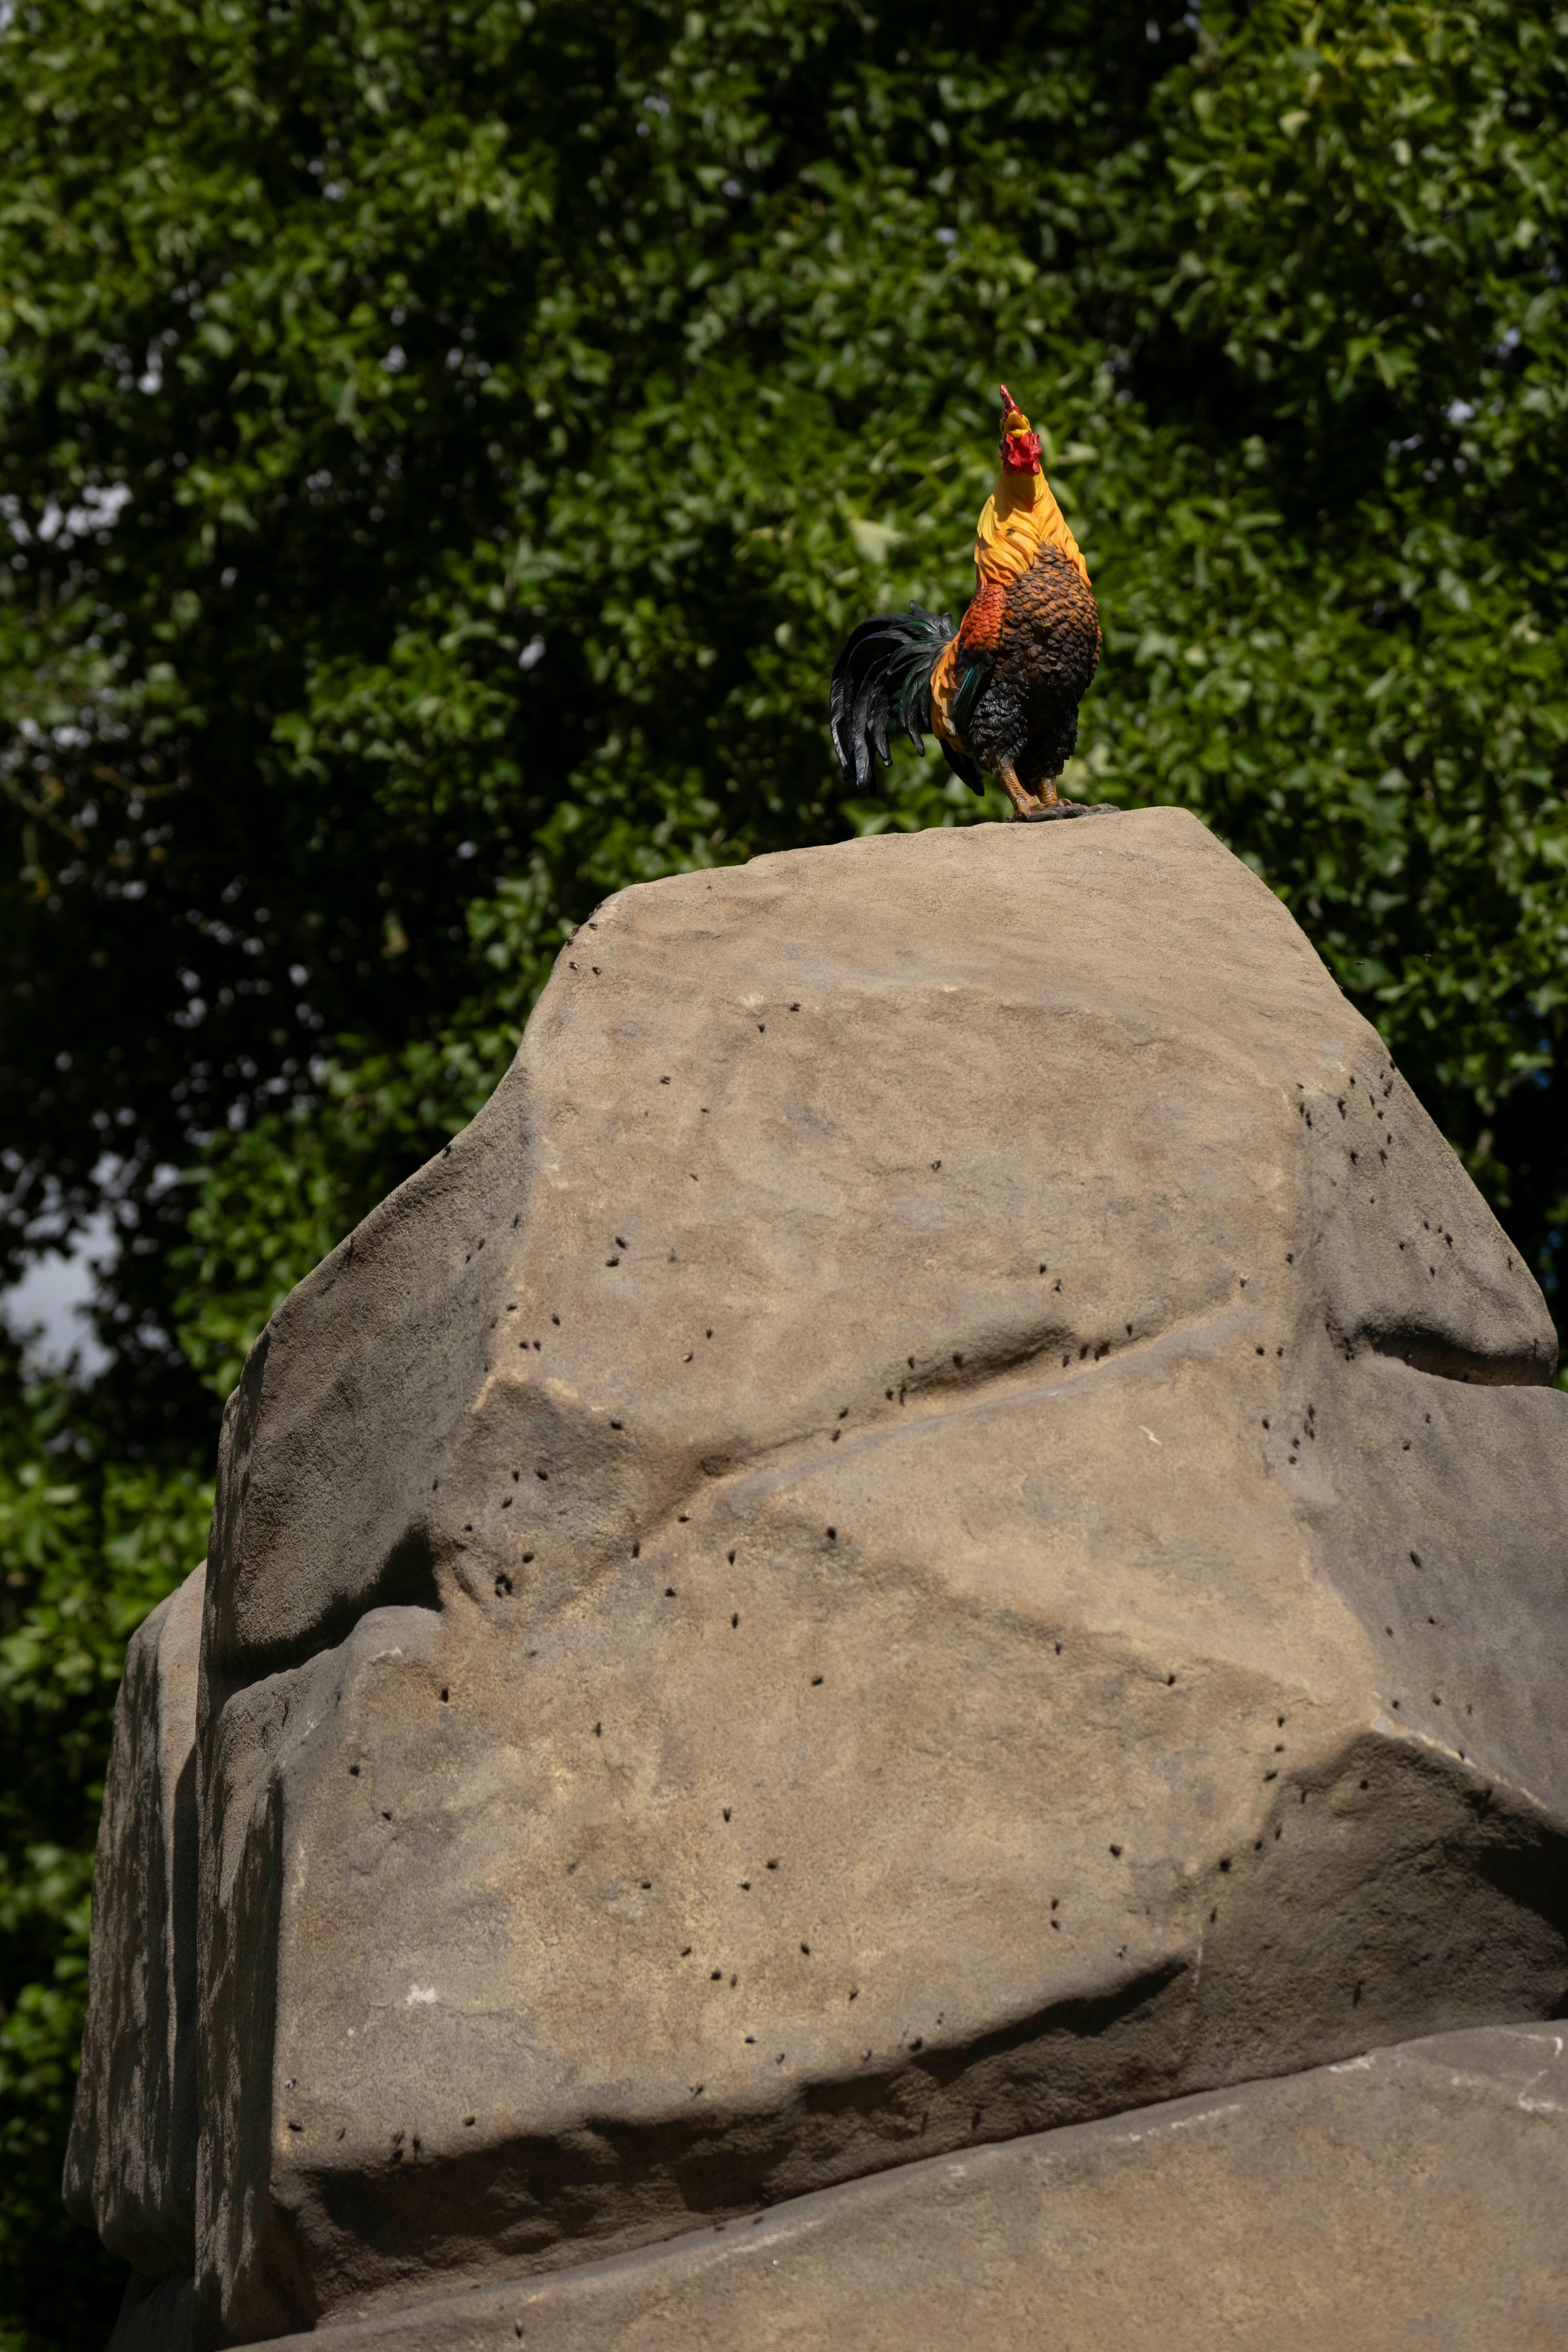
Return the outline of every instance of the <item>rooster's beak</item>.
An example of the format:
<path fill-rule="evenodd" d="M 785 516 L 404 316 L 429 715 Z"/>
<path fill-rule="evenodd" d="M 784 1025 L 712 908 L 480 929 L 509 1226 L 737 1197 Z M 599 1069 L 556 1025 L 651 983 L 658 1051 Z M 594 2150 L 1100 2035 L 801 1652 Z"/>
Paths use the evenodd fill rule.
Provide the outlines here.
<path fill-rule="evenodd" d="M 998 388 L 1005 413 L 1001 422 L 1002 434 L 1027 433 L 1030 429 L 1028 418 L 1016 404 L 1006 386 L 1003 383 Z"/>

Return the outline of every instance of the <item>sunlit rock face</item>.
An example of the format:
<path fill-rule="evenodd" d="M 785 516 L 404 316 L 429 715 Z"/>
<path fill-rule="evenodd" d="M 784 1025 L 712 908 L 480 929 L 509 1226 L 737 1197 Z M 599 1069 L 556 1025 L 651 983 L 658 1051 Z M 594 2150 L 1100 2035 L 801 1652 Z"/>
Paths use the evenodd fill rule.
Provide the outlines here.
<path fill-rule="evenodd" d="M 671 2345 L 749 2352 L 1039 2352 L 1043 2343 L 1122 2352 L 1426 2352 L 1435 2345 L 1553 2347 L 1561 2343 L 1568 2218 L 1568 2053 L 1562 2031 L 1538 2022 L 1438 2034 L 1289 2075 L 1212 2090 L 1099 2120 L 918 2161 L 611 2258 L 419 2298 L 395 2311 L 286 2339 L 279 2352 L 486 2352 L 521 2341 L 533 2352 L 664 2352 Z"/>
<path fill-rule="evenodd" d="M 1156 810 L 1058 824 L 883 836 L 639 887 L 607 902 L 564 950 L 508 1076 L 481 1116 L 298 1288 L 258 1343 L 228 1414 L 203 1638 L 198 2341 L 247 2341 L 601 2254 L 913 2160 L 1480 2022 L 1550 2015 L 1567 1990 L 1568 1399 L 1549 1390 L 1555 1344 L 1539 1292 L 1457 1161 L 1278 900 L 1188 815 Z"/>

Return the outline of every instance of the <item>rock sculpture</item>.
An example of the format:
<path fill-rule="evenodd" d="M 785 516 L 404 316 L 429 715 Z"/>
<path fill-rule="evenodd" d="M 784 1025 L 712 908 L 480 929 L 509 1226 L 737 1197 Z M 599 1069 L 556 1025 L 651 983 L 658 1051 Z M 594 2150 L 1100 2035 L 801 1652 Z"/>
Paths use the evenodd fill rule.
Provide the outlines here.
<path fill-rule="evenodd" d="M 1368 1028 L 1268 888 L 1183 813 L 1160 809 L 1044 829 L 889 835 L 643 886 L 607 902 L 563 952 L 510 1073 L 480 1116 L 298 1287 L 258 1342 L 227 1412 L 210 1566 L 137 1641 L 106 1803 L 86 2063 L 68 2193 L 148 2277 L 191 2275 L 199 2347 L 337 2329 L 343 2343 L 461 2344 L 527 2338 L 574 2347 L 593 2281 L 657 2300 L 689 2232 L 832 2190 L 835 2243 L 872 2208 L 919 2237 L 929 2163 L 1254 2081 L 1249 2117 L 1350 2095 L 1321 2070 L 1389 2044 L 1559 2015 L 1568 1993 L 1568 1452 L 1552 1328 L 1533 1280 Z M 117 1860 L 129 1840 L 174 1854 L 181 1772 L 194 1776 L 200 1895 L 176 1910 Z M 768 2340 L 722 2313 L 773 2289 L 731 2262 L 706 2343 Z M 184 1626 L 205 1605 L 189 1767 L 163 1738 L 190 1702 Z M 196 2081 L 179 2057 L 188 1966 L 200 2017 Z M 1000 2147 L 967 2179 L 1019 2194 Z M 1418 2106 L 1431 2067 L 1380 2058 Z M 1529 2143 L 1568 2187 L 1562 2130 Z"/>
<path fill-rule="evenodd" d="M 195 1735 L 205 1563 L 146 1618 L 130 1642 L 119 1699 L 95 1863 L 91 1990 L 67 2178 L 68 2202 L 77 2218 L 97 2228 L 109 2249 L 153 2279 L 191 2272 L 195 2231 L 197 2119 L 195 1942 L 197 1865 Z"/>
<path fill-rule="evenodd" d="M 1568 2063 L 1561 2032 L 1517 2026 L 1434 2037 L 1306 2073 L 1197 2095 L 1121 2116 L 915 2163 L 631 2253 L 479 2289 L 329 2331 L 332 2352 L 514 2352 L 518 2342 L 559 2352 L 663 2352 L 673 2344 L 758 2352 L 804 2344 L 866 2352 L 1037 2351 L 1044 2343 L 1083 2352 L 1427 2352 L 1435 2343 L 1555 2352 L 1562 2340 Z M 306 2352 L 315 2338 L 295 2336 L 283 2352 Z"/>

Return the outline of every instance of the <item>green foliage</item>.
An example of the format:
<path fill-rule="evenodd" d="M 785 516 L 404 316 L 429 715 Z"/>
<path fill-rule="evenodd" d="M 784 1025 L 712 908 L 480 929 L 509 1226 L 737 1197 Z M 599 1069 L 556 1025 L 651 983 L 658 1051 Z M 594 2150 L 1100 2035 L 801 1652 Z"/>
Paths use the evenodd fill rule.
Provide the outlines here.
<path fill-rule="evenodd" d="M 1184 373 L 1221 362 L 1233 419 L 1226 463 L 1207 463 L 1204 488 L 1226 499 L 1179 517 L 1195 595 L 1173 599 L 1168 562 L 1128 599 L 1146 690 L 1111 717 L 1109 748 L 1126 785 L 1189 798 L 1281 888 L 1352 994 L 1361 999 L 1554 1290 L 1565 1188 L 1560 1060 L 1568 934 L 1564 553 L 1542 502 L 1564 470 L 1564 70 L 1561 16 L 1479 6 L 1272 7 L 1205 18 L 1215 41 L 1157 102 L 1173 174 L 1164 234 L 1172 275 L 1142 312 L 1158 349 Z"/>
<path fill-rule="evenodd" d="M 874 611 L 962 605 L 973 521 L 992 479 L 996 380 L 1023 399 L 1100 594 L 1108 645 L 1083 715 L 1081 789 L 1193 806 L 1277 887 L 1394 1051 L 1553 1292 L 1568 1203 L 1563 1100 L 1568 628 L 1562 543 L 1568 16 L 1482 1 L 1265 0 L 1154 25 L 1137 8 L 749 0 L 706 18 L 664 1 L 458 0 L 20 0 L 0 49 L 0 1118 L 12 1260 L 107 1203 L 122 1240 L 102 1314 L 112 1370 L 68 1414 L 91 1477 L 16 1435 L 14 1486 L 58 1533 L 58 1610 L 107 1608 L 121 1486 L 173 1528 L 249 1338 L 289 1284 L 485 1097 L 562 940 L 604 893 L 640 878 L 814 840 L 1002 814 L 904 748 L 876 794 L 843 793 L 826 735 L 826 678 L 847 629 Z M 10 1829 L 5 2021 L 65 2078 L 68 2033 L 27 2023 L 76 1999 L 88 1799 L 106 1690 L 7 1700 L 66 1808 L 53 1830 Z M 59 2249 L 36 2183 L 5 2207 L 8 2245 Z M 38 2342 L 79 2340 L 34 2287 L 16 2288 Z"/>

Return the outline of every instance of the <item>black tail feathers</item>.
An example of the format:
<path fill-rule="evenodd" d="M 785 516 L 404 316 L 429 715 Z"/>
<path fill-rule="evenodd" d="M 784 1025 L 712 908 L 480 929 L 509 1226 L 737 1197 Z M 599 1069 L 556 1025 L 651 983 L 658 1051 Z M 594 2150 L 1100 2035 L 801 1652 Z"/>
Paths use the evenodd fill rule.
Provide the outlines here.
<path fill-rule="evenodd" d="M 835 750 L 845 783 L 864 790 L 872 782 L 874 760 L 888 765 L 889 731 L 904 730 L 917 751 L 924 750 L 923 730 L 933 731 L 930 698 L 931 677 L 943 647 L 956 634 L 951 618 L 911 604 L 909 614 L 879 615 L 862 623 L 850 635 L 836 665 L 830 687 L 829 718 Z M 942 745 L 951 764 L 975 789 L 982 788 L 979 770 Z"/>

